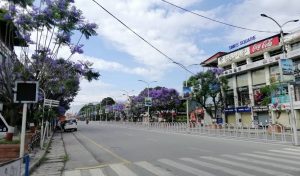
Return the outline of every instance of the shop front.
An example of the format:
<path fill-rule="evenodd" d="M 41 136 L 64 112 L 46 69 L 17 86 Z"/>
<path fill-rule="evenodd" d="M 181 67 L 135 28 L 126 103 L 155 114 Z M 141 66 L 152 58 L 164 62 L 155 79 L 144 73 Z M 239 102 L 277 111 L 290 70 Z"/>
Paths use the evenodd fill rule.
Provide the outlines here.
<path fill-rule="evenodd" d="M 271 116 L 269 114 L 269 110 L 268 106 L 253 106 L 253 124 L 256 125 L 262 126 L 266 126 L 270 123 L 272 122 Z"/>
<path fill-rule="evenodd" d="M 245 106 L 241 106 L 236 108 L 236 112 L 241 114 L 241 118 L 239 122 L 244 126 L 250 126 L 252 121 L 251 114 L 252 116 L 252 112 L 251 107 Z"/>
<path fill-rule="evenodd" d="M 233 107 L 229 107 L 231 108 L 225 108 L 224 113 L 225 111 L 225 120 L 227 124 L 235 124 L 236 122 L 236 115 L 235 117 L 236 109 Z"/>

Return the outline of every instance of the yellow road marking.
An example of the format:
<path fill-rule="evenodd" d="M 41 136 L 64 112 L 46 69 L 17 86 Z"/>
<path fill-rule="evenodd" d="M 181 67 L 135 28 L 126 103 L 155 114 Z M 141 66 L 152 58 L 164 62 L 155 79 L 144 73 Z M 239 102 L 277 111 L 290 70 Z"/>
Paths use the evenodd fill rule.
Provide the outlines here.
<path fill-rule="evenodd" d="M 97 143 L 88 137 L 80 133 L 76 133 L 78 134 L 85 138 L 98 147 L 110 154 L 121 161 L 123 162 L 121 163 L 127 164 L 131 163 L 131 162 L 123 158 L 110 150 Z"/>

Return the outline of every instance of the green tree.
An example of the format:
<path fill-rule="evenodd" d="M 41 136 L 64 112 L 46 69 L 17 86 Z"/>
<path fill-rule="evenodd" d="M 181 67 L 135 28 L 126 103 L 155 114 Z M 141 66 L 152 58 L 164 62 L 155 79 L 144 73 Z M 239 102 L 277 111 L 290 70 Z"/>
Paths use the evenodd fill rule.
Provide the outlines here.
<path fill-rule="evenodd" d="M 219 77 L 223 70 L 219 69 L 212 69 L 214 70 L 209 70 L 205 72 L 200 72 L 195 75 L 190 77 L 187 82 L 189 86 L 193 87 L 192 96 L 192 98 L 200 104 L 212 118 L 216 118 L 218 110 L 222 112 L 224 111 L 225 105 L 224 100 L 227 96 L 223 93 L 228 89 L 228 82 L 226 78 L 224 77 Z"/>

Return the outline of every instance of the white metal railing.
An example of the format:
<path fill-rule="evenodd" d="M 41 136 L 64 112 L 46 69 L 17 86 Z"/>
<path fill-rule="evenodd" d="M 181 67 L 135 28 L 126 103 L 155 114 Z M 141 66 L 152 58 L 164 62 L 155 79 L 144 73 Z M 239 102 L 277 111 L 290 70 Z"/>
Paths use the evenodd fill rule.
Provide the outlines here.
<path fill-rule="evenodd" d="M 266 126 L 260 126 L 262 127 L 257 126 L 237 124 L 226 124 L 228 123 L 220 124 L 213 124 L 189 123 L 189 124 L 182 122 L 123 122 L 119 121 L 117 122 L 113 121 L 105 122 L 104 121 L 98 124 L 113 127 L 119 127 L 139 129 L 157 131 L 173 133 L 187 133 L 201 135 L 213 136 L 227 138 L 235 138 L 251 140 L 256 140 L 268 142 L 293 143 L 292 133 L 286 130 L 282 125 L 276 124 L 269 124 Z"/>

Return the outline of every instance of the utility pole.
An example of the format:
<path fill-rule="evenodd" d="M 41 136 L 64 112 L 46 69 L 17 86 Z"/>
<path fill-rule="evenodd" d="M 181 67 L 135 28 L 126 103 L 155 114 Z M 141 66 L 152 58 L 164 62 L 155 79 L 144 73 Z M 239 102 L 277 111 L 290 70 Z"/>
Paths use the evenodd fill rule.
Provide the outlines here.
<path fill-rule="evenodd" d="M 291 127 L 293 130 L 294 141 L 294 145 L 298 146 L 297 124 L 296 126 L 297 121 L 295 116 L 294 107 L 294 86 L 289 83 L 291 82 L 288 82 L 288 88 L 290 103 L 290 109 L 291 113 L 290 118 L 290 123 Z M 274 19 L 272 17 L 268 16 L 265 14 L 261 14 L 262 17 L 268 18 L 275 22 L 280 29 L 280 33 L 282 45 L 282 50 L 284 58 L 285 59 L 287 59 L 287 55 L 286 50 L 284 39 L 284 35 L 282 27 L 287 24 L 291 22 L 297 22 L 300 20 L 290 20 L 286 22 L 281 25 Z"/>
<path fill-rule="evenodd" d="M 149 93 L 149 89 L 150 83 L 158 82 L 156 81 L 148 82 L 143 80 L 139 80 L 137 81 L 144 82 L 147 86 L 147 97 L 149 102 L 150 97 Z M 148 122 L 150 119 L 150 105 L 147 106 L 148 118 Z"/>

